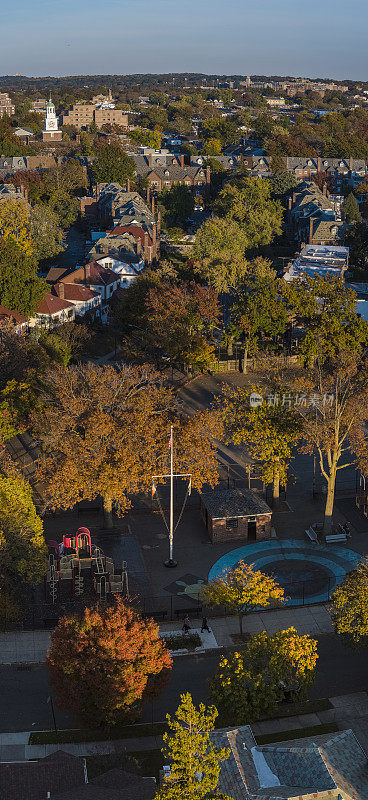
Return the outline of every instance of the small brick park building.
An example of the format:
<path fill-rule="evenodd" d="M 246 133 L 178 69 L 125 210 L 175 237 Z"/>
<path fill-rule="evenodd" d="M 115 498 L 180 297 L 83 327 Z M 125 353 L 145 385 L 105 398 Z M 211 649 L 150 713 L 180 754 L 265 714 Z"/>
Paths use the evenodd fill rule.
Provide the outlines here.
<path fill-rule="evenodd" d="M 212 543 L 240 540 L 251 542 L 271 538 L 271 523 L 272 511 L 264 500 L 256 493 L 248 489 L 232 488 L 234 489 L 219 489 L 201 494 L 201 514 Z"/>

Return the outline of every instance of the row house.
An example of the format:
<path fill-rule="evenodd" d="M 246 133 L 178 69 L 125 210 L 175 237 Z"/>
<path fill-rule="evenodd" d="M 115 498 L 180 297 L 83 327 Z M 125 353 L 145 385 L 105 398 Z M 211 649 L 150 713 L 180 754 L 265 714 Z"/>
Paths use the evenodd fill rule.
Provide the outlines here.
<path fill-rule="evenodd" d="M 322 157 L 293 157 L 287 156 L 283 158 L 287 170 L 293 173 L 297 179 L 302 180 L 318 173 L 324 173 L 332 178 L 337 189 L 340 189 L 343 182 L 347 182 L 354 186 L 366 177 L 368 172 L 366 163 L 364 159 L 354 159 L 351 157 L 347 159 L 342 159 Z"/>
<path fill-rule="evenodd" d="M 210 166 L 205 168 L 199 165 L 191 166 L 185 166 L 169 165 L 171 166 L 160 167 L 156 166 L 149 170 L 144 174 L 137 176 L 147 179 L 149 187 L 155 191 L 160 192 L 164 189 L 170 189 L 176 185 L 184 185 L 190 188 L 198 188 L 206 186 L 210 184 Z"/>
<path fill-rule="evenodd" d="M 328 196 L 326 186 L 322 192 L 313 181 L 304 181 L 297 188 L 289 199 L 288 219 L 289 229 L 295 240 L 302 245 L 306 244 L 325 245 L 338 245 L 342 244 L 349 228 L 348 224 L 341 219 L 341 208 L 340 204 L 341 198 L 333 195 Z"/>

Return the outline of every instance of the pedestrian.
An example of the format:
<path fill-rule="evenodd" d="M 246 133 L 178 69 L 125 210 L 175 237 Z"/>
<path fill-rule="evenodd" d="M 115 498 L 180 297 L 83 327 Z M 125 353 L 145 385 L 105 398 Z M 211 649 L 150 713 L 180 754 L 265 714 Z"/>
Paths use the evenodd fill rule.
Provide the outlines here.
<path fill-rule="evenodd" d="M 190 616 L 186 615 L 183 622 L 182 631 L 183 629 L 184 634 L 188 633 L 188 632 L 191 628 L 189 617 Z"/>
<path fill-rule="evenodd" d="M 205 631 L 210 632 L 210 630 L 208 626 L 208 622 L 206 616 L 204 616 L 202 620 L 201 633 L 202 633 Z"/>

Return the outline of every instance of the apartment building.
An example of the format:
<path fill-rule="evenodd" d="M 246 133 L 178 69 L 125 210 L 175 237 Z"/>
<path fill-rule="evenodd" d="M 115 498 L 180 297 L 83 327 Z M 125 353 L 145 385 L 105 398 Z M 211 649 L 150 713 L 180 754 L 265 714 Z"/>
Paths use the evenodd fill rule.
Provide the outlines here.
<path fill-rule="evenodd" d="M 128 128 L 128 114 L 118 109 L 107 107 L 104 105 L 97 107 L 93 104 L 77 103 L 70 109 L 62 114 L 61 120 L 63 125 L 71 125 L 81 130 L 89 128 L 90 125 L 94 123 L 98 129 L 102 128 L 105 124 L 117 125 L 121 127 Z"/>
<path fill-rule="evenodd" d="M 2 118 L 7 115 L 7 116 L 11 116 L 15 114 L 15 106 L 8 93 L 0 93 L 0 118 Z"/>

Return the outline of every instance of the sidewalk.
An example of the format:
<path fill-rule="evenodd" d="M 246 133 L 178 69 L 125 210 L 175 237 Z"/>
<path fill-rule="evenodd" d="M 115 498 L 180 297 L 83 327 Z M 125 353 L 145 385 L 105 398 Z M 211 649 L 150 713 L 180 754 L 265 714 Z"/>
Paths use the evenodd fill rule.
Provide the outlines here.
<path fill-rule="evenodd" d="M 243 631 L 253 634 L 258 633 L 264 630 L 271 635 L 278 630 L 294 626 L 300 634 L 310 634 L 317 635 L 333 633 L 333 627 L 327 604 L 298 607 L 293 607 L 251 614 L 243 619 Z M 34 631 L 24 631 L 8 632 L 0 634 L 0 664 L 31 663 L 44 663 L 50 643 L 50 631 L 36 630 Z M 234 646 L 231 635 L 239 632 L 239 624 L 236 616 L 209 619 L 209 625 L 214 635 L 204 634 L 204 650 Z M 178 625 L 177 621 L 161 624 L 160 629 L 161 633 L 172 631 L 178 632 Z M 191 620 L 192 626 L 192 632 L 200 632 L 200 627 L 196 628 L 194 620 Z"/>
<path fill-rule="evenodd" d="M 253 731 L 256 737 L 263 734 L 279 734 L 283 732 L 308 728 L 332 722 L 336 723 L 341 731 L 350 727 L 358 734 L 364 746 L 367 746 L 368 718 L 368 695 L 364 692 L 354 694 L 344 695 L 330 698 L 333 708 L 315 713 L 260 721 L 251 725 Z M 24 761 L 42 758 L 61 749 L 65 752 L 79 756 L 103 755 L 113 753 L 161 749 L 162 745 L 162 736 L 139 737 L 126 739 L 69 744 L 28 745 L 30 733 L 26 732 L 0 734 L 0 762 L 9 761 Z"/>

